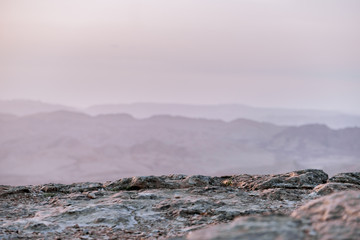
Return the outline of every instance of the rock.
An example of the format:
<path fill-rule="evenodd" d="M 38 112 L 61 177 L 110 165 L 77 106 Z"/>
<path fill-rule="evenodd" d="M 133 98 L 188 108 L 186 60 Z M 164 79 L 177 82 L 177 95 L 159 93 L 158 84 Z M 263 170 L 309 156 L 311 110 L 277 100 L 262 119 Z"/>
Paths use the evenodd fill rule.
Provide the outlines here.
<path fill-rule="evenodd" d="M 303 189 L 288 189 L 277 188 L 273 189 L 266 189 L 260 192 L 259 196 L 264 199 L 284 201 L 288 200 L 289 201 L 301 201 L 305 195 L 309 194 L 311 190 Z"/>
<path fill-rule="evenodd" d="M 208 176 L 197 175 L 193 175 L 186 178 L 182 181 L 182 186 L 187 187 L 195 187 L 193 186 L 200 187 L 204 187 L 209 185 L 213 182 L 213 178 Z"/>
<path fill-rule="evenodd" d="M 359 239 L 360 233 L 360 191 L 346 191 L 332 194 L 309 202 L 292 213 L 291 216 L 297 219 L 305 219 L 309 221 L 313 227 L 318 233 L 321 239 Z"/>
<path fill-rule="evenodd" d="M 31 187 L 25 186 L 14 187 L 6 186 L 2 186 L 2 188 L 0 192 L 0 196 L 4 196 L 16 194 L 31 193 Z"/>
<path fill-rule="evenodd" d="M 287 239 L 318 239 L 322 240 L 331 239 L 344 239 L 355 240 L 359 239 L 360 233 L 360 191 L 347 191 L 337 193 L 311 201 L 293 212 L 290 216 L 278 216 L 274 215 L 270 216 L 244 217 L 240 217 L 230 223 L 213 226 L 189 233 L 184 239 L 198 240 L 199 239 L 217 240 L 240 239 L 260 239 L 264 240 Z"/>
<path fill-rule="evenodd" d="M 56 225 L 47 225 L 43 223 L 31 222 L 30 222 L 26 224 L 24 228 L 25 230 L 29 230 L 38 232 L 41 231 L 45 231 L 54 230 L 58 228 L 58 226 Z"/>
<path fill-rule="evenodd" d="M 295 189 L 311 189 L 318 185 L 326 182 L 328 178 L 327 174 L 321 170 L 311 169 L 296 171 L 284 174 L 270 175 L 241 175 L 235 176 L 230 180 L 225 180 L 225 184 L 233 186 L 237 186 L 243 188 L 251 190 L 268 189 L 274 188 Z"/>
<path fill-rule="evenodd" d="M 149 176 L 126 178 L 111 182 L 101 183 L 47 184 L 36 186 L 24 186 L 20 187 L 0 186 L 0 239 L 169 239 L 201 238 L 207 236 L 222 239 L 230 237 L 245 239 L 321 239 L 322 235 L 327 236 L 331 239 L 340 239 L 348 237 L 340 227 L 353 234 L 358 234 L 355 230 L 358 223 L 355 215 L 360 212 L 352 212 L 348 208 L 353 205 L 356 211 L 358 202 L 357 198 L 337 197 L 327 198 L 310 208 L 300 209 L 312 200 L 334 191 L 357 188 L 357 184 L 338 182 L 326 182 L 328 176 L 320 170 L 304 170 L 284 174 L 270 175 L 245 175 L 213 177 L 199 175 L 187 176 L 183 175 Z M 336 220 L 337 216 L 329 219 L 325 217 L 313 218 L 316 214 L 321 214 L 323 206 L 337 204 L 326 216 L 336 210 L 346 221 Z M 326 229 L 326 224 L 330 224 L 331 229 Z M 351 193 L 347 191 L 341 194 Z"/>
<path fill-rule="evenodd" d="M 313 191 L 320 195 L 328 195 L 335 192 L 351 190 L 360 190 L 360 185 L 352 184 L 348 183 L 331 182 L 323 184 L 316 186 Z"/>
<path fill-rule="evenodd" d="M 87 192 L 101 189 L 103 188 L 103 184 L 102 183 L 92 182 L 86 182 L 82 183 L 76 183 L 68 185 L 62 184 L 56 184 L 52 183 L 48 184 L 45 184 L 40 187 L 35 187 L 35 189 L 41 188 L 40 189 L 40 191 L 48 193 L 68 193 Z"/>
<path fill-rule="evenodd" d="M 111 182 L 105 185 L 105 189 L 113 191 L 124 190 L 132 190 L 151 189 L 168 188 L 170 189 L 179 188 L 180 186 L 179 180 L 175 177 L 176 180 L 173 180 L 174 175 L 169 176 L 171 177 L 165 176 L 158 177 L 156 176 L 147 176 L 128 178 L 121 179 L 113 182 Z"/>
<path fill-rule="evenodd" d="M 286 216 L 266 216 L 264 217 L 246 217 L 238 218 L 229 224 L 223 224 L 192 232 L 187 235 L 186 239 L 193 240 L 235 240 L 239 239 L 246 240 L 264 240 L 287 239 L 297 240 L 310 239 L 307 235 L 306 228 L 303 228 L 303 224 L 300 220 L 296 220 Z"/>
<path fill-rule="evenodd" d="M 64 193 L 68 193 L 71 186 L 63 184 L 57 184 L 51 183 L 49 184 L 44 184 L 40 189 L 40 191 L 48 193 L 60 193 L 58 192 Z"/>
<path fill-rule="evenodd" d="M 171 174 L 167 176 L 162 176 L 163 178 L 167 178 L 171 180 L 182 180 L 186 178 L 187 176 L 188 175 L 180 174 Z"/>
<path fill-rule="evenodd" d="M 87 196 L 87 197 L 91 199 L 95 199 L 96 197 L 95 193 L 91 192 L 92 193 L 88 193 Z"/>
<path fill-rule="evenodd" d="M 350 172 L 348 173 L 343 173 L 337 174 L 330 178 L 329 181 L 330 182 L 344 183 L 348 183 L 353 184 L 360 185 L 360 172 Z"/>
<path fill-rule="evenodd" d="M 152 200 L 156 199 L 160 199 L 161 197 L 162 196 L 149 192 L 140 192 L 142 193 L 138 193 L 133 199 L 152 199 Z"/>
<path fill-rule="evenodd" d="M 133 177 L 127 189 L 128 190 L 134 190 L 147 189 L 151 189 L 166 188 L 166 182 L 162 179 L 158 177 L 154 176 L 148 176 L 144 177 Z"/>
<path fill-rule="evenodd" d="M 69 188 L 70 186 L 69 192 L 84 192 L 95 191 L 99 190 L 103 188 L 103 184 L 102 183 L 94 182 L 85 182 L 83 183 L 75 183 L 70 185 Z"/>
<path fill-rule="evenodd" d="M 170 175 L 166 176 L 159 176 L 161 177 L 154 176 L 136 177 L 130 178 L 126 178 L 111 182 L 105 185 L 105 188 L 112 191 L 125 190 L 130 190 L 153 189 L 160 189 L 164 188 L 169 189 L 174 189 L 196 187 L 203 187 L 211 185 L 220 185 L 220 182 L 217 177 L 213 177 L 197 175 L 192 176 L 180 175 Z"/>
<path fill-rule="evenodd" d="M 254 190 L 276 188 L 297 189 L 302 188 L 307 189 L 311 189 L 318 185 L 326 182 L 329 176 L 321 170 L 307 169 L 309 170 L 304 170 L 296 171 L 284 174 L 272 175 L 241 175 L 218 177 L 213 177 L 198 175 L 189 176 L 181 175 L 173 175 L 156 177 L 156 176 L 126 178 L 108 183 L 104 186 L 107 189 L 112 191 L 125 190 L 157 189 L 162 188 L 172 189 L 196 187 L 217 186 L 235 186 L 250 190 Z"/>
<path fill-rule="evenodd" d="M 124 178 L 116 181 L 110 182 L 105 183 L 104 186 L 105 189 L 110 191 L 114 191 L 125 190 L 129 188 L 129 184 L 131 183 L 132 179 L 133 178 Z"/>

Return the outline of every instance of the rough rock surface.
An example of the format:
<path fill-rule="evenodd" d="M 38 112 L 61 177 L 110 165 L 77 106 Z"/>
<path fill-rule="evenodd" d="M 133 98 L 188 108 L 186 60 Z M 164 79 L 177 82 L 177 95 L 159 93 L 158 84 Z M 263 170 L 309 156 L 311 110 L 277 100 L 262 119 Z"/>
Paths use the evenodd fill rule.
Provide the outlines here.
<path fill-rule="evenodd" d="M 360 172 L 352 172 L 350 173 L 342 173 L 334 175 L 334 176 L 329 179 L 329 182 L 333 182 L 346 183 L 356 184 L 360 185 Z"/>
<path fill-rule="evenodd" d="M 318 193 L 317 187 L 325 184 L 349 184 L 357 186 L 355 182 L 327 182 L 327 174 L 320 170 L 303 170 L 277 175 L 243 175 L 219 177 L 174 175 L 125 178 L 117 181 L 103 183 L 51 184 L 15 187 L 0 185 L 0 239 L 149 239 L 295 239 L 357 239 L 352 237 L 359 233 L 360 191 L 345 191 L 340 187 Z M 336 192 L 333 196 L 326 194 Z"/>
<path fill-rule="evenodd" d="M 195 240 L 210 239 L 222 239 L 226 240 L 233 239 L 238 239 L 251 240 L 255 239 L 260 240 L 285 239 L 299 240 L 304 239 L 311 239 L 308 230 L 302 222 L 303 221 L 286 216 L 275 216 L 249 217 L 238 218 L 229 224 L 222 224 L 189 233 L 187 239 Z"/>
<path fill-rule="evenodd" d="M 296 189 L 311 189 L 318 185 L 327 181 L 328 175 L 321 170 L 309 169 L 311 170 L 302 170 L 288 173 L 284 174 L 270 175 L 244 175 L 234 176 L 230 181 L 230 185 L 248 189 L 250 190 L 269 189 L 275 188 Z"/>
<path fill-rule="evenodd" d="M 328 183 L 319 185 L 314 188 L 314 191 L 319 195 L 327 195 L 336 192 L 340 191 L 355 190 L 360 190 L 360 185 L 345 183 L 338 183 L 330 182 Z"/>
<path fill-rule="evenodd" d="M 360 239 L 360 191 L 351 191 L 349 192 L 340 192 L 314 200 L 308 203 L 296 210 L 290 215 L 295 218 L 309 220 L 316 231 L 321 235 L 321 239 Z"/>

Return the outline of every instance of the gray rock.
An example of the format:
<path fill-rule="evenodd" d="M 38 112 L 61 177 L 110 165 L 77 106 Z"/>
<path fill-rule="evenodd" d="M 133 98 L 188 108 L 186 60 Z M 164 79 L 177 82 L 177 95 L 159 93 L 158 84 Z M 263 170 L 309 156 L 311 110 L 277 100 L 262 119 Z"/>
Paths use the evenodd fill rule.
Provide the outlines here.
<path fill-rule="evenodd" d="M 184 187 L 203 187 L 211 185 L 215 185 L 216 181 L 216 178 L 207 176 L 199 175 L 192 175 L 194 176 L 189 176 L 183 180 L 181 186 Z"/>
<path fill-rule="evenodd" d="M 183 175 L 153 176 L 126 178 L 105 184 L 105 188 L 112 191 L 125 190 L 157 189 L 163 188 L 172 189 L 196 187 L 217 186 L 234 186 L 250 190 L 254 190 L 275 188 L 298 189 L 302 188 L 305 189 L 311 189 L 318 185 L 326 182 L 329 176 L 321 170 L 309 169 L 305 170 L 296 171 L 284 174 L 272 175 L 238 175 L 226 177 L 212 177 L 199 175 L 187 176 Z"/>
<path fill-rule="evenodd" d="M 360 172 L 350 172 L 348 173 L 343 173 L 337 174 L 330 178 L 329 181 L 330 182 L 347 183 L 360 185 Z"/>
<path fill-rule="evenodd" d="M 2 186 L 2 188 L 0 190 L 0 196 L 4 196 L 16 194 L 29 193 L 33 192 L 32 191 L 31 187 L 27 186 L 9 187 L 11 186 Z"/>
<path fill-rule="evenodd" d="M 45 184 L 41 186 L 40 191 L 48 193 L 60 193 L 58 192 L 64 193 L 68 193 L 71 186 L 63 184 L 59 184 L 49 183 L 50 184 Z"/>
<path fill-rule="evenodd" d="M 68 185 L 62 184 L 54 184 L 56 183 L 44 184 L 45 185 L 35 187 L 35 189 L 38 189 L 43 192 L 50 193 L 70 193 L 85 192 L 98 190 L 104 187 L 102 183 L 90 182 L 85 182 L 83 183 L 76 183 Z"/>
<path fill-rule="evenodd" d="M 239 218 L 228 224 L 223 224 L 192 232 L 187 235 L 186 239 L 193 240 L 236 240 L 240 239 L 245 240 L 265 240 L 288 239 L 296 240 L 311 239 L 307 234 L 307 229 L 304 225 L 301 220 L 296 220 L 286 216 L 266 216 L 262 217 L 245 217 Z"/>
<path fill-rule="evenodd" d="M 331 194 L 335 192 L 353 190 L 360 190 L 360 185 L 347 183 L 331 182 L 330 182 L 323 184 L 319 185 L 314 188 L 314 192 L 315 192 L 320 195 L 327 195 Z"/>
<path fill-rule="evenodd" d="M 326 183 L 327 175 L 319 170 L 304 170 L 284 174 L 270 175 L 245 175 L 218 177 L 177 175 L 124 178 L 117 181 L 103 183 L 48 184 L 36 186 L 13 187 L 9 186 L 0 186 L 0 239 L 165 239 L 172 238 L 176 239 L 209 237 L 216 236 L 220 239 L 230 237 L 246 239 L 319 239 L 323 234 L 331 239 L 342 239 L 348 237 L 340 227 L 353 234 L 358 234 L 355 230 L 360 220 L 356 219 L 358 199 L 345 197 L 329 198 L 316 204 L 312 208 L 297 211 L 309 212 L 303 216 L 297 213 L 290 217 L 294 210 L 321 196 L 322 192 L 328 194 L 332 191 L 355 188 L 360 185 L 347 183 L 333 182 Z M 327 204 L 339 204 L 319 219 L 311 217 L 320 214 L 321 207 Z M 212 234 L 203 232 L 199 235 L 197 231 L 213 225 L 220 228 L 209 228 Z M 331 215 L 336 209 L 347 221 L 336 220 L 339 215 Z M 329 224 L 333 227 L 329 230 L 320 224 Z M 348 208 L 354 204 L 355 212 Z M 218 225 L 234 221 L 228 225 Z M 333 216 L 328 219 L 324 217 L 329 215 Z M 348 191 L 341 194 L 352 193 Z"/>
<path fill-rule="evenodd" d="M 336 193 L 311 201 L 293 212 L 291 216 L 298 219 L 304 219 L 308 220 L 319 234 L 321 240 L 330 239 L 349 239 L 358 240 L 360 235 L 360 191 L 347 191 Z"/>
<path fill-rule="evenodd" d="M 25 225 L 24 230 L 39 232 L 42 231 L 47 231 L 59 229 L 57 225 L 47 225 L 43 223 L 34 222 L 30 222 Z"/>
<path fill-rule="evenodd" d="M 105 186 L 105 188 L 112 191 L 125 190 L 131 190 L 154 189 L 164 189 L 162 188 L 170 189 L 174 189 L 196 187 L 203 187 L 211 185 L 220 185 L 220 182 L 217 177 L 213 177 L 197 175 L 192 176 L 180 175 L 169 175 L 167 176 L 159 176 L 161 177 L 153 176 L 147 176 L 128 178 L 121 179 L 113 182 L 107 183 Z"/>
<path fill-rule="evenodd" d="M 166 181 L 163 179 L 159 177 L 153 176 L 148 176 L 144 177 L 134 177 L 130 183 L 127 189 L 128 190 L 132 190 L 149 189 L 153 189 L 166 188 L 167 186 Z"/>
<path fill-rule="evenodd" d="M 85 182 L 83 183 L 75 183 L 70 185 L 69 188 L 70 186 L 69 192 L 86 192 L 95 191 L 99 190 L 103 188 L 103 184 L 102 183 L 94 182 Z"/>
<path fill-rule="evenodd" d="M 95 199 L 96 197 L 95 193 L 91 192 L 92 193 L 88 193 L 87 196 L 87 197 L 91 199 Z"/>
<path fill-rule="evenodd" d="M 130 178 L 126 178 L 111 182 L 105 185 L 105 189 L 113 191 L 124 190 L 134 190 L 149 189 L 170 188 L 168 189 L 180 188 L 180 181 L 182 181 L 173 175 L 170 176 L 159 176 L 161 177 L 153 176 L 143 176 Z"/>
<path fill-rule="evenodd" d="M 265 189 L 277 188 L 292 189 L 311 189 L 318 185 L 326 182 L 328 178 L 327 174 L 321 170 L 311 169 L 306 169 L 308 170 L 303 170 L 291 172 L 285 174 L 269 175 L 244 175 L 234 176 L 230 181 L 225 179 L 225 185 L 237 186 L 246 189 L 254 190 Z"/>
<path fill-rule="evenodd" d="M 264 199 L 275 200 L 283 201 L 287 200 L 292 201 L 301 201 L 304 196 L 305 195 L 309 194 L 311 190 L 305 189 L 287 189 L 279 188 L 276 188 L 272 189 L 267 189 L 260 191 L 260 192 L 259 196 Z"/>
<path fill-rule="evenodd" d="M 128 189 L 132 180 L 132 178 L 124 178 L 116 181 L 108 182 L 104 184 L 104 188 L 107 190 L 114 191 L 124 190 Z"/>

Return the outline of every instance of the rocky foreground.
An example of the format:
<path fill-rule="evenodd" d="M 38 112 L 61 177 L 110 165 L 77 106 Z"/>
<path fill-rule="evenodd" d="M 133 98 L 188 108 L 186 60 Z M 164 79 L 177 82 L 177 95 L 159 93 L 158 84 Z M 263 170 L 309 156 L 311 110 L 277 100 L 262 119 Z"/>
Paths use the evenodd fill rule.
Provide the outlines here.
<path fill-rule="evenodd" d="M 0 239 L 209 239 L 292 239 L 360 239 L 360 172 L 338 174 L 329 179 L 327 174 L 320 170 L 302 170 L 279 175 L 242 175 L 218 177 L 174 175 L 156 177 L 152 176 L 127 178 L 112 182 L 101 183 L 51 184 L 18 187 L 0 186 Z"/>

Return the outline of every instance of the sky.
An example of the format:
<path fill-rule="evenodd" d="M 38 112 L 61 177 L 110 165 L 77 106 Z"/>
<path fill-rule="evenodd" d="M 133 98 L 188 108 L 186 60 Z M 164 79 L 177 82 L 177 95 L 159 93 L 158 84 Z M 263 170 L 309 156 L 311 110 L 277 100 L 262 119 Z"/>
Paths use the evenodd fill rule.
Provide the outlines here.
<path fill-rule="evenodd" d="M 238 103 L 265 107 L 310 108 L 332 110 L 360 114 L 360 1 L 356 0 L 153 0 L 31 0 L 0 0 L 0 99 L 29 99 L 82 107 L 96 104 L 144 102 L 206 104 Z"/>

